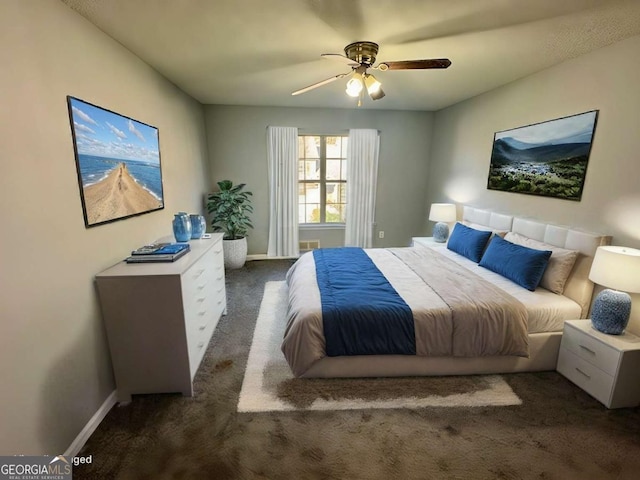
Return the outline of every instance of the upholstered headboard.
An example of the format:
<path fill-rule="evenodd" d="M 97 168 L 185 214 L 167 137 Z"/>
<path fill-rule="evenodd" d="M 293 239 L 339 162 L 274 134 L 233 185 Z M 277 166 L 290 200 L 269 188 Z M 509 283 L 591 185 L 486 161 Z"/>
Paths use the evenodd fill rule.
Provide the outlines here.
<path fill-rule="evenodd" d="M 564 288 L 564 295 L 570 298 L 580 305 L 582 309 L 582 318 L 586 318 L 588 314 L 594 286 L 588 277 L 591 266 L 597 247 L 611 244 L 611 236 L 587 232 L 574 228 L 550 224 L 527 218 L 508 215 L 464 205 L 462 220 L 471 226 L 475 224 L 496 231 L 511 231 L 532 239 L 554 246 L 578 251 L 579 255 Z"/>
<path fill-rule="evenodd" d="M 463 221 L 470 226 L 476 224 L 495 231 L 511 231 L 512 228 L 513 216 L 490 211 L 469 206 L 463 206 Z"/>

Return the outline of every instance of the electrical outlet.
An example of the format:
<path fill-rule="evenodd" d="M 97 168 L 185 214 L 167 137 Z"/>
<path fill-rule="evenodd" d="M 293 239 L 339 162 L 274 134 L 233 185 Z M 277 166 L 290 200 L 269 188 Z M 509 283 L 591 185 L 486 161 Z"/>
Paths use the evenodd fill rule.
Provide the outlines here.
<path fill-rule="evenodd" d="M 381 230 L 379 232 L 379 238 L 382 239 L 384 238 L 385 232 Z"/>

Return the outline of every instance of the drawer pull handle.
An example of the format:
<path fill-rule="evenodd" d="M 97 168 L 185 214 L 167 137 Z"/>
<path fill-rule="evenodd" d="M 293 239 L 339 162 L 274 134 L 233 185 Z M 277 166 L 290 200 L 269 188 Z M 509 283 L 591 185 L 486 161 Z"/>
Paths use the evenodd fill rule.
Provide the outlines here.
<path fill-rule="evenodd" d="M 203 298 L 199 298 L 198 297 L 197 302 L 201 303 L 205 301 L 204 300 L 207 298 L 205 297 L 201 297 Z"/>
<path fill-rule="evenodd" d="M 199 316 L 204 316 L 206 314 L 206 310 L 204 310 L 199 312 L 198 313 Z"/>
<path fill-rule="evenodd" d="M 596 355 L 596 352 L 583 345 L 579 345 L 581 349 L 591 354 L 592 355 Z"/>
<path fill-rule="evenodd" d="M 224 278 L 222 276 L 218 276 L 220 277 L 216 277 L 218 278 L 215 280 L 220 281 Z"/>
<path fill-rule="evenodd" d="M 202 275 L 205 271 L 205 269 L 202 269 L 198 271 L 197 272 L 194 277 L 195 278 L 197 278 Z"/>
<path fill-rule="evenodd" d="M 199 342 L 197 346 L 201 349 L 204 345 L 204 342 Z"/>
<path fill-rule="evenodd" d="M 218 292 L 216 293 L 221 293 L 223 291 L 224 287 L 224 286 L 222 287 L 216 291 Z"/>
<path fill-rule="evenodd" d="M 219 249 L 214 251 L 216 252 L 214 253 L 218 253 L 218 254 L 222 252 L 222 249 Z"/>
<path fill-rule="evenodd" d="M 205 288 L 206 284 L 207 283 L 200 285 L 196 288 L 199 290 L 203 290 Z"/>
<path fill-rule="evenodd" d="M 206 328 L 206 324 L 203 324 L 199 326 L 199 330 L 202 331 Z"/>
<path fill-rule="evenodd" d="M 221 305 L 222 304 L 222 300 L 219 300 L 217 303 L 217 305 Z"/>
<path fill-rule="evenodd" d="M 576 367 L 575 366 L 575 370 L 579 373 L 585 377 L 590 380 L 591 378 L 591 376 L 584 372 L 580 369 Z"/>

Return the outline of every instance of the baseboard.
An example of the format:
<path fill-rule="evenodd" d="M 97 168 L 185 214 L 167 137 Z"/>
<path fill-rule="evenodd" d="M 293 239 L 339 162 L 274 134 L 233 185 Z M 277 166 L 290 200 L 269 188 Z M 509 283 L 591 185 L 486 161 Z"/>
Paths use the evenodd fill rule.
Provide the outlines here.
<path fill-rule="evenodd" d="M 107 398 L 96 412 L 87 423 L 72 443 L 64 454 L 65 457 L 69 456 L 75 458 L 87 441 L 111 409 L 117 402 L 117 392 L 115 389 Z"/>
<path fill-rule="evenodd" d="M 251 255 L 247 255 L 246 259 L 247 261 L 262 260 L 267 260 L 290 259 L 294 259 L 299 257 L 289 256 L 284 256 L 268 257 L 267 254 L 253 254 Z"/>

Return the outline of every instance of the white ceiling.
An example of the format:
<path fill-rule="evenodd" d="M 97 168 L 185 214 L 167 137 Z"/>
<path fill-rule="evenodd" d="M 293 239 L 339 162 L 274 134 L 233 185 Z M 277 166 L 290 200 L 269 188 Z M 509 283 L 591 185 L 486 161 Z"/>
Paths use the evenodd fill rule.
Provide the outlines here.
<path fill-rule="evenodd" d="M 61 0 L 107 34 L 129 49 L 188 94 L 204 104 L 356 108 L 356 101 L 344 93 L 346 80 L 342 79 L 299 96 L 291 96 L 291 92 L 337 74 L 350 71 L 340 62 L 320 58 L 321 53 L 343 53 L 344 46 L 354 41 L 374 41 L 380 45 L 378 61 L 392 61 L 447 57 L 453 62 L 447 70 L 428 70 L 375 72 L 388 96 L 375 102 L 366 97 L 361 108 L 421 110 L 438 110 L 569 59 L 640 33 L 640 0 Z"/>

